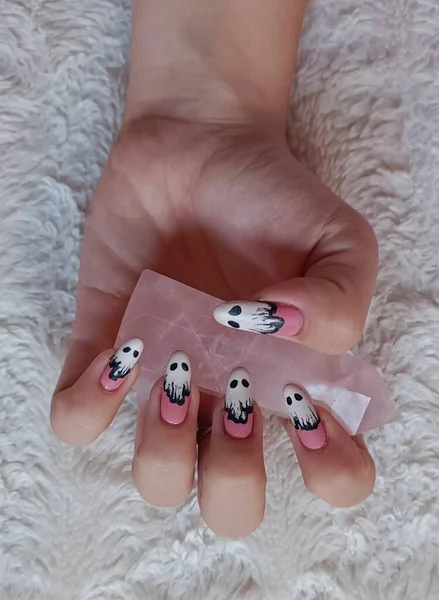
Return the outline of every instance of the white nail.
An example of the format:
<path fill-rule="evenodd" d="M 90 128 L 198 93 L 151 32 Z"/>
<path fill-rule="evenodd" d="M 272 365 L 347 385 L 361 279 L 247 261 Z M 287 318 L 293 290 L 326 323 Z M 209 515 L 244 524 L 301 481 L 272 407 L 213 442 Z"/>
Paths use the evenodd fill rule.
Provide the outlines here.
<path fill-rule="evenodd" d="M 127 376 L 138 361 L 143 351 L 144 345 L 141 339 L 137 338 L 133 338 L 122 345 L 114 355 L 110 358 L 109 362 L 110 372 L 108 377 L 114 381 Z"/>
<path fill-rule="evenodd" d="M 228 382 L 225 400 L 225 405 L 224 409 L 227 414 L 227 418 L 235 423 L 246 424 L 249 416 L 253 411 L 253 400 L 251 396 L 251 390 L 250 377 L 247 370 L 241 367 L 234 370 L 231 374 Z"/>
<path fill-rule="evenodd" d="M 246 302 L 233 302 L 223 303 L 216 307 L 213 314 L 214 319 L 219 323 L 228 327 L 256 333 L 269 334 L 276 333 L 284 326 L 285 322 L 284 318 L 274 315 L 278 311 L 278 307 L 275 303 L 269 302 Z"/>
<path fill-rule="evenodd" d="M 311 398 L 305 390 L 296 384 L 287 384 L 284 389 L 284 397 L 288 413 L 293 424 L 297 430 L 303 430 L 307 431 L 316 429 L 320 423 L 320 419 L 313 405 Z"/>
<path fill-rule="evenodd" d="M 164 382 L 164 390 L 170 402 L 181 406 L 185 403 L 185 399 L 190 396 L 191 368 L 189 358 L 185 352 L 177 351 L 171 357 L 167 366 Z"/>

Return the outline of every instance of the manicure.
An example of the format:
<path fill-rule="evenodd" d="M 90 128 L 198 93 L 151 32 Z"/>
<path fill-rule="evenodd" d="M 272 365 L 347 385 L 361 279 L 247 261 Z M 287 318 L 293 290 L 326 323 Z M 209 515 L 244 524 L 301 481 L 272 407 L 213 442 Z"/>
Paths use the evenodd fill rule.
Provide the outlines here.
<path fill-rule="evenodd" d="M 284 396 L 286 405 L 291 421 L 297 432 L 299 438 L 305 447 L 314 450 L 319 449 L 325 446 L 327 441 L 326 431 L 308 393 L 298 385 L 292 384 L 287 384 L 284 389 Z"/>
<path fill-rule="evenodd" d="M 285 336 L 295 336 L 303 329 L 303 316 L 300 310 L 293 306 L 287 304 L 262 301 L 248 301 L 238 302 L 231 302 L 223 303 L 216 307 L 213 314 L 215 320 L 219 323 L 228 327 L 261 334 L 279 334 Z"/>
<path fill-rule="evenodd" d="M 133 338 L 124 344 L 110 359 L 100 378 L 100 385 L 107 391 L 115 391 L 122 385 L 125 378 L 131 371 L 141 356 L 144 346 L 142 340 L 138 338 Z"/>
<path fill-rule="evenodd" d="M 168 363 L 165 375 L 160 404 L 161 408 L 161 416 L 165 422 L 175 425 L 181 424 L 185 419 L 189 408 L 190 398 L 191 374 L 191 368 L 189 359 L 186 353 L 179 351 L 173 354 Z"/>
<path fill-rule="evenodd" d="M 250 377 L 248 371 L 243 368 L 237 368 L 231 374 L 228 382 L 225 400 L 224 411 L 224 426 L 227 433 L 234 438 L 245 438 L 249 436 L 252 430 L 253 422 L 253 400 L 251 396 L 251 390 Z"/>

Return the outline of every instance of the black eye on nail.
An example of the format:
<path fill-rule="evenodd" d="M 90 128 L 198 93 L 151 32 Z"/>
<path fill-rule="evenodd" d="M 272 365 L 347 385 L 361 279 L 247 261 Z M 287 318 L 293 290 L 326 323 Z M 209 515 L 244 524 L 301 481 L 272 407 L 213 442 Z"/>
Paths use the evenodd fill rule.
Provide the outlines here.
<path fill-rule="evenodd" d="M 250 387 L 248 386 L 250 385 L 248 380 L 246 379 L 242 379 L 242 385 L 246 388 Z"/>
<path fill-rule="evenodd" d="M 237 322 L 233 321 L 228 321 L 228 324 L 230 327 L 239 329 L 240 327 L 240 326 Z"/>
<path fill-rule="evenodd" d="M 182 369 L 186 372 L 190 371 L 189 370 L 189 367 L 187 363 L 183 362 L 182 363 Z"/>
<path fill-rule="evenodd" d="M 123 350 L 124 353 L 127 353 L 131 351 L 131 348 L 127 346 L 128 347 L 124 347 Z"/>
<path fill-rule="evenodd" d="M 242 309 L 238 304 L 228 311 L 229 316 L 230 315 L 233 316 L 237 316 L 241 314 L 242 313 Z"/>
<path fill-rule="evenodd" d="M 136 359 L 139 355 L 139 351 L 138 350 L 134 350 L 133 355 Z"/>
<path fill-rule="evenodd" d="M 286 401 L 286 402 L 290 407 L 292 404 L 292 398 L 289 396 L 287 396 Z"/>
<path fill-rule="evenodd" d="M 230 382 L 230 388 L 234 389 L 236 388 L 238 384 L 238 380 L 235 379 Z"/>
<path fill-rule="evenodd" d="M 177 369 L 178 365 L 178 363 L 174 362 L 176 363 L 172 363 L 169 368 L 170 368 L 170 371 L 175 371 Z"/>
<path fill-rule="evenodd" d="M 303 400 L 303 396 L 297 393 L 296 394 L 295 392 L 294 397 L 297 401 L 299 401 Z"/>

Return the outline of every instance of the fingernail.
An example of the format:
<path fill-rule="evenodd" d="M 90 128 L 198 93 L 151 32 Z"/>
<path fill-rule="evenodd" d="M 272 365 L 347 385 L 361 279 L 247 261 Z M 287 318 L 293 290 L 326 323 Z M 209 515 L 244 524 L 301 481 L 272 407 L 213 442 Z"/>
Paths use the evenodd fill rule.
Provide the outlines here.
<path fill-rule="evenodd" d="M 189 408 L 191 379 L 191 368 L 189 359 L 186 353 L 177 350 L 171 357 L 168 363 L 165 375 L 160 404 L 161 408 L 161 415 L 164 421 L 171 424 L 177 425 L 182 423 L 185 419 Z"/>
<path fill-rule="evenodd" d="M 261 334 L 278 334 L 288 336 L 295 336 L 302 330 L 303 324 L 303 316 L 301 312 L 298 308 L 286 304 L 263 301 L 248 301 L 238 302 L 231 302 L 223 303 L 216 307 L 213 314 L 215 320 L 219 323 L 228 327 Z"/>
<path fill-rule="evenodd" d="M 314 406 L 310 397 L 304 389 L 297 385 L 293 384 L 287 384 L 284 389 L 284 396 L 286 405 L 291 421 L 297 432 L 299 439 L 306 448 L 317 450 L 325 446 L 327 441 L 326 431 Z"/>
<path fill-rule="evenodd" d="M 237 368 L 231 374 L 229 378 L 225 399 L 224 412 L 224 426 L 227 433 L 234 438 L 245 438 L 249 436 L 252 430 L 253 422 L 253 400 L 251 396 L 251 386 L 249 372 L 243 368 Z"/>
<path fill-rule="evenodd" d="M 103 388 L 108 391 L 115 391 L 121 386 L 125 378 L 131 371 L 141 356 L 144 346 L 142 340 L 138 338 L 133 338 L 120 347 L 118 351 L 110 358 L 107 366 L 104 370 L 100 378 L 100 383 Z"/>

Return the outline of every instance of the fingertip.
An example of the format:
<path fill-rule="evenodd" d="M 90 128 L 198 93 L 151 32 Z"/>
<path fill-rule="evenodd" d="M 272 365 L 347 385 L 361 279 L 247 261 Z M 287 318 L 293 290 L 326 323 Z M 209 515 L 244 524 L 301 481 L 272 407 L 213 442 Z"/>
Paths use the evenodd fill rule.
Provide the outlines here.
<path fill-rule="evenodd" d="M 111 349 L 103 352 L 97 356 L 74 384 L 65 389 L 57 390 L 52 399 L 50 417 L 50 421 L 53 432 L 60 440 L 70 445 L 77 446 L 87 445 L 95 441 L 104 430 L 110 425 L 125 397 L 134 384 L 139 372 L 139 366 L 137 362 L 140 352 L 135 357 L 135 362 L 131 361 L 128 369 L 123 363 L 121 368 L 113 360 L 121 350 L 116 352 Z M 110 370 L 114 379 L 118 383 L 117 387 L 110 389 L 102 384 L 102 379 L 105 374 L 105 381 L 111 380 Z"/>

